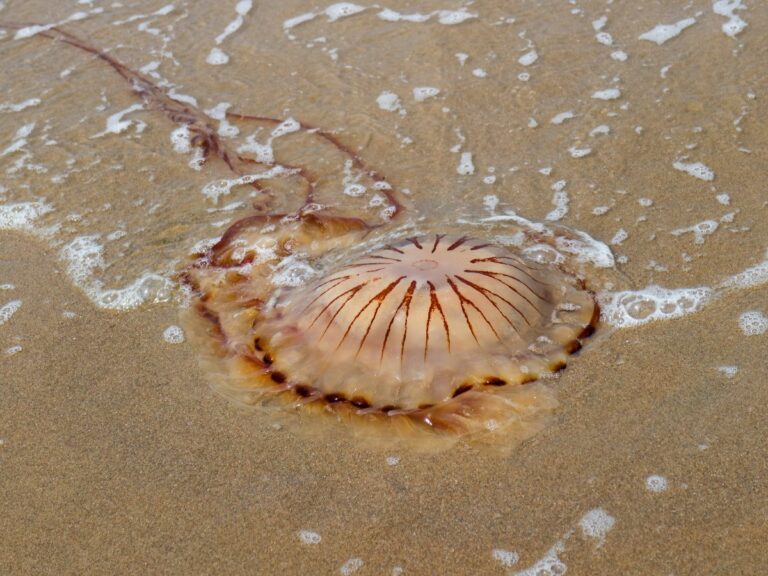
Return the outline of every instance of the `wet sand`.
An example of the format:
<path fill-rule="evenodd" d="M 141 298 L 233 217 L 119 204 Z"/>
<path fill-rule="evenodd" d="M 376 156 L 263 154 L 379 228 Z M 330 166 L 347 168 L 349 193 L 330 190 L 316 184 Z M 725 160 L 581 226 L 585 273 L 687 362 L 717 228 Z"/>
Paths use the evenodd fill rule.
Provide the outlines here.
<path fill-rule="evenodd" d="M 3 66 L 15 83 L 3 100 L 19 102 L 50 87 L 41 106 L 0 116 L 3 149 L 22 123 L 53 118 L 50 134 L 60 146 L 32 142 L 33 160 L 50 165 L 50 172 L 8 171 L 14 156 L 2 157 L 3 203 L 46 198 L 56 209 L 35 223 L 35 232 L 0 230 L 0 283 L 12 283 L 0 302 L 21 298 L 21 308 L 0 328 L 0 515 L 0 572 L 7 574 L 506 574 L 527 569 L 553 553 L 570 574 L 762 574 L 768 567 L 768 438 L 767 334 L 747 336 L 738 324 L 747 309 L 768 313 L 766 285 L 730 292 L 692 315 L 625 329 L 604 326 L 552 385 L 560 404 L 549 427 L 505 455 L 464 444 L 437 454 L 377 448 L 346 434 L 308 435 L 227 403 L 210 389 L 193 344 L 164 342 L 163 330 L 179 322 L 180 302 L 173 300 L 117 311 L 97 307 L 91 290 L 78 288 L 61 247 L 77 236 L 127 229 L 132 245 L 105 247 L 106 269 L 93 272 L 109 286 L 125 285 L 145 270 L 173 271 L 196 242 L 223 232 L 211 222 L 247 214 L 248 206 L 228 214 L 206 212 L 213 205 L 197 191 L 212 179 L 232 177 L 218 164 L 193 172 L 167 142 L 174 124 L 151 110 L 136 113 L 149 128 L 92 141 L 110 115 L 136 102 L 112 72 L 79 53 L 54 49 L 41 38 L 2 42 Z M 604 13 L 603 4 L 583 3 L 587 16 L 569 18 L 568 8 L 529 4 L 516 13 L 495 2 L 468 7 L 483 14 L 481 26 L 386 27 L 367 15 L 294 29 L 301 42 L 287 41 L 280 24 L 315 7 L 294 2 L 257 7 L 240 31 L 222 44 L 233 60 L 222 68 L 206 67 L 205 56 L 235 13 L 231 7 L 209 16 L 190 5 L 170 44 L 184 65 L 163 70 L 211 106 L 228 100 L 251 112 L 281 115 L 284 109 L 318 125 L 344 128 L 343 135 L 394 182 L 413 191 L 410 209 L 431 219 L 483 214 L 483 194 L 493 194 L 529 218 L 543 219 L 551 209 L 552 183 L 567 178 L 571 209 L 562 222 L 608 243 L 621 226 L 630 238 L 611 247 L 628 258 L 619 270 L 630 287 L 712 285 L 762 260 L 768 243 L 764 178 L 767 144 L 765 87 L 760 84 L 768 10 L 754 2 L 743 14 L 750 24 L 737 41 L 724 35 L 707 1 L 686 11 L 648 4 L 612 7 L 608 28 L 631 56 L 625 64 L 607 58 L 612 49 L 595 41 L 590 21 Z M 110 18 L 97 16 L 68 26 L 105 46 L 130 43 L 118 56 L 139 68 L 162 43 L 151 34 L 132 38 L 135 27 L 107 27 Z M 0 20 L 59 21 L 75 10 L 32 2 L 0 9 Z M 706 11 L 696 24 L 662 45 L 636 40 L 639 33 L 695 13 Z M 735 223 L 725 222 L 701 244 L 670 231 L 736 210 Z M 701 159 L 718 175 L 710 184 L 671 168 L 692 141 L 690 161 Z M 455 127 L 465 134 L 478 171 L 468 179 L 456 176 Z M 592 138 L 592 154 L 575 160 L 566 151 L 602 122 L 612 125 L 610 145 Z M 526 44 L 507 46 L 522 28 L 534 40 L 542 61 L 524 69 L 515 64 Z M 383 89 L 397 89 L 409 112 L 401 119 L 375 105 Z M 450 100 L 415 104 L 408 91 L 418 85 L 438 85 Z M 90 167 L 53 186 L 51 174 L 64 169 L 67 153 Z M 323 33 L 339 48 L 340 64 L 305 43 Z M 620 74 L 622 99 L 612 103 L 589 98 L 590 93 L 607 87 Z M 494 36 L 492 23 L 506 11 L 518 18 L 513 34 Z M 325 148 L 303 151 L 286 145 L 285 152 L 323 167 Z M 550 125 L 551 116 L 574 108 L 578 116 L 562 125 Z M 148 2 L 120 14 L 151 13 L 163 4 Z M 397 3 L 402 12 L 446 8 L 430 1 L 429 7 Z M 646 485 L 654 474 L 666 479 L 666 489 L 655 492 Z M 533 78 L 513 87 L 505 80 L 527 70 Z M 318 544 L 302 543 L 302 529 L 322 536 Z M 460 69 L 454 54 L 460 50 L 475 58 Z M 40 228 L 59 223 L 62 229 L 41 239 Z M 72 79 L 58 77 L 68 64 L 79 66 Z M 579 524 L 585 517 L 604 520 L 591 530 Z M 106 109 L 97 110 L 102 85 L 108 94 Z M 485 81 L 470 74 L 479 65 L 489 71 Z M 748 106 L 741 133 L 732 122 Z M 667 273 L 648 269 L 650 259 L 667 266 Z M 497 184 L 481 183 L 496 165 Z M 402 132 L 413 136 L 414 144 L 400 148 Z M 670 63 L 669 80 L 659 79 L 659 68 Z M 722 192 L 730 194 L 730 207 L 714 200 Z M 611 206 L 606 215 L 595 216 L 593 207 Z M 527 128 L 530 115 L 539 118 L 539 128 Z M 718 368 L 738 366 L 732 378 Z M 551 178 L 537 171 L 553 165 Z"/>

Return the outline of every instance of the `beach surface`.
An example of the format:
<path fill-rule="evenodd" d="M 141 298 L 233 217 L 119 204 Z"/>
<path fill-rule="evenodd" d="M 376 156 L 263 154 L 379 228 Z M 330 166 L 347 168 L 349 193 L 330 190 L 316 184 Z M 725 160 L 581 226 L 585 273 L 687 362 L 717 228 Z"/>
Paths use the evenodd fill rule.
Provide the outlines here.
<path fill-rule="evenodd" d="M 761 574 L 768 570 L 768 280 L 768 92 L 766 86 L 768 7 L 756 1 L 698 1 L 675 6 L 650 2 L 393 2 L 387 5 L 233 2 L 50 3 L 0 2 L 0 61 L 5 86 L 0 97 L 0 463 L 0 571 L 4 574 L 489 574 Z M 303 197 L 295 180 L 274 182 L 269 197 L 235 180 L 226 163 L 213 157 L 201 165 L 180 122 L 138 96 L 110 64 L 81 48 L 50 38 L 29 23 L 55 25 L 107 53 L 207 118 L 232 149 L 267 155 L 318 174 L 319 204 L 386 222 L 386 200 L 348 170 L 343 152 L 309 134 L 281 136 L 225 112 L 298 120 L 330 131 L 401 192 L 408 226 L 484 227 L 520 217 L 587 233 L 598 254 L 581 270 L 605 313 L 596 333 L 557 377 L 546 381 L 559 403 L 546 428 L 506 452 L 465 441 L 438 453 L 363 441 L 341 425 L 318 429 L 301 412 L 281 420 L 222 399 L 182 318 L 189 302 L 176 275 L 199 250 L 253 210 L 296 211 Z"/>

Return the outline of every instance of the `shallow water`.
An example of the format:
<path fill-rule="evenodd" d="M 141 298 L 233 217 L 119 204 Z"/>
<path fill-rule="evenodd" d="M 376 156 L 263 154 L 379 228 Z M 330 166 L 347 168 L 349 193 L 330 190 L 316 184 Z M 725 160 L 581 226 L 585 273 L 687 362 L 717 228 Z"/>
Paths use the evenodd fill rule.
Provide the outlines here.
<path fill-rule="evenodd" d="M 553 573 L 758 573 L 768 564 L 765 352 L 768 318 L 768 200 L 763 179 L 768 143 L 765 71 L 768 7 L 756 1 L 631 2 L 398 2 L 354 7 L 290 1 L 276 3 L 94 2 L 0 2 L 0 21 L 24 24 L 0 33 L 3 90 L 0 101 L 0 325 L 4 516 L 2 561 L 7 573 L 176 573 L 511 574 L 547 568 Z M 460 228 L 498 237 L 526 220 L 577 231 L 581 243 L 560 246 L 599 296 L 605 313 L 596 337 L 550 386 L 559 398 L 554 420 L 541 432 L 503 457 L 468 444 L 437 455 L 373 446 L 346 434 L 307 434 L 227 403 L 210 390 L 193 344 L 175 326 L 186 299 L 173 276 L 195 251 L 254 210 L 293 211 L 302 206 L 305 182 L 295 175 L 270 180 L 267 192 L 231 182 L 237 175 L 215 157 L 200 166 L 178 122 L 132 92 L 128 83 L 94 55 L 43 36 L 28 23 L 55 24 L 101 49 L 207 117 L 230 151 L 304 168 L 317 182 L 316 202 L 324 208 L 387 224 L 394 206 L 337 146 L 311 132 L 271 136 L 274 124 L 224 117 L 225 111 L 297 121 L 329 131 L 396 190 L 405 210 L 389 226 L 405 230 Z"/>

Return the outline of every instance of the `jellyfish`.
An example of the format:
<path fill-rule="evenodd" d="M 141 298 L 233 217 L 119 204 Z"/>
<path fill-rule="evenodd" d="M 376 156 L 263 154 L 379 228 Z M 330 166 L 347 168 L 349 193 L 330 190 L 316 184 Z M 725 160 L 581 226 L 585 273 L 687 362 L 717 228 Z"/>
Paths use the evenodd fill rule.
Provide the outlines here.
<path fill-rule="evenodd" d="M 598 322 L 599 312 L 594 296 L 576 276 L 556 266 L 536 262 L 513 248 L 471 236 L 425 233 L 383 243 L 369 237 L 376 234 L 363 220 L 315 213 L 301 217 L 280 215 L 254 217 L 236 224 L 185 271 L 184 279 L 194 296 L 194 312 L 206 324 L 205 335 L 228 370 L 216 387 L 239 402 L 254 403 L 279 396 L 296 407 L 322 407 L 324 411 L 353 420 L 398 423 L 443 434 L 467 435 L 483 433 L 519 420 L 522 412 L 534 408 L 541 389 L 528 398 L 523 390 L 531 383 L 564 369 L 569 355 L 579 350 Z M 287 282 L 280 263 L 295 259 L 311 270 L 310 277 Z M 358 254 L 360 244 L 376 246 Z"/>

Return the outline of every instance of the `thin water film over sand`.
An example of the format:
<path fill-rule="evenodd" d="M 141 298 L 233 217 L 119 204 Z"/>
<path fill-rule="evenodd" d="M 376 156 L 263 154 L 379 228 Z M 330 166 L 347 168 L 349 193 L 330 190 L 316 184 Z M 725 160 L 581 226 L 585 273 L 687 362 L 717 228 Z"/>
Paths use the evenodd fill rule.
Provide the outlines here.
<path fill-rule="evenodd" d="M 768 198 L 761 180 L 768 142 L 765 79 L 767 6 L 750 0 L 695 1 L 684 5 L 600 1 L 323 3 L 288 2 L 12 2 L 0 2 L 0 57 L 4 79 L 0 107 L 0 343 L 3 365 L 4 571 L 8 573 L 124 573 L 143 565 L 168 573 L 490 574 L 759 573 L 767 563 L 765 341 L 768 323 Z M 431 257 L 463 239 L 464 248 L 516 263 L 517 273 Z M 412 427 L 463 438 L 438 452 L 410 442 Z M 393 444 L 365 441 L 354 433 L 368 416 L 404 441 Z M 483 410 L 501 404 L 517 429 L 498 429 Z M 474 439 L 476 429 L 495 438 L 493 451 Z"/>

